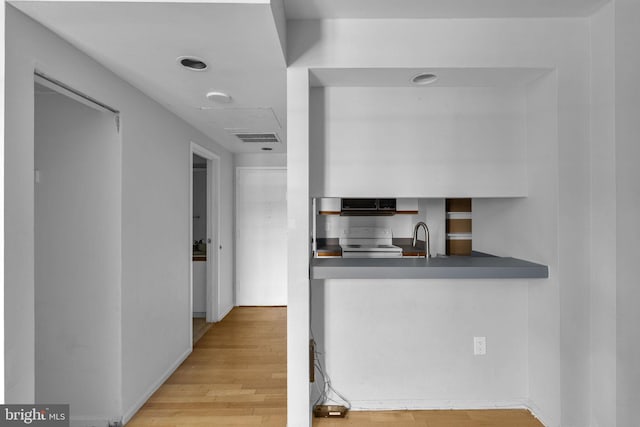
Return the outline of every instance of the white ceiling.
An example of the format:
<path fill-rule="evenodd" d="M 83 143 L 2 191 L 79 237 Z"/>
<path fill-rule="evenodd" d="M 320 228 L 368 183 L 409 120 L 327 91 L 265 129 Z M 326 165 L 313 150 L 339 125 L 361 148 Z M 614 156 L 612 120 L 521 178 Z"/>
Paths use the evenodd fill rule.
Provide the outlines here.
<path fill-rule="evenodd" d="M 271 7 L 268 3 L 240 4 L 220 3 L 91 2 L 17 1 L 13 5 L 52 30 L 194 126 L 233 152 L 259 152 L 262 146 L 272 146 L 274 152 L 286 152 L 286 62 Z M 283 142 L 274 144 L 244 144 L 224 128 L 247 131 L 264 132 L 276 132 Z M 190 71 L 179 66 L 176 60 L 180 55 L 193 55 L 203 59 L 210 65 L 207 71 Z M 221 105 L 213 103 L 204 97 L 208 91 L 221 91 L 232 95 L 232 103 Z M 63 76 L 52 76 L 64 81 Z"/>
<path fill-rule="evenodd" d="M 610 0 L 284 0 L 287 17 L 291 19 L 396 19 L 459 18 L 545 17 L 587 16 Z"/>
<path fill-rule="evenodd" d="M 270 145 L 273 153 L 286 152 L 286 57 L 281 39 L 284 33 L 285 12 L 288 19 L 375 18 L 457 18 L 583 16 L 591 13 L 608 0 L 245 0 L 99 1 L 30 1 L 14 0 L 11 4 L 52 30 L 232 152 L 260 152 L 260 148 L 269 144 L 242 143 L 228 130 L 278 134 L 282 142 Z M 342 70 L 314 70 L 314 84 L 318 86 L 408 86 L 407 79 L 423 70 L 414 69 Z M 436 85 L 454 85 L 461 82 L 468 85 L 521 84 L 544 70 L 474 70 L 438 69 L 439 79 Z M 192 55 L 205 59 L 210 69 L 200 72 L 188 71 L 178 66 L 176 58 L 183 55 Z M 223 105 L 215 104 L 204 98 L 208 91 L 221 91 L 232 95 L 233 102 Z"/>

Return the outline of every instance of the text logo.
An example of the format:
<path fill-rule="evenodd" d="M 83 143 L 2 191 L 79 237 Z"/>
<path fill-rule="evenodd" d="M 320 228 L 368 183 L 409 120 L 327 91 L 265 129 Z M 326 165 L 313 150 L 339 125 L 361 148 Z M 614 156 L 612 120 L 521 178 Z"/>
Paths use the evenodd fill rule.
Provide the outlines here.
<path fill-rule="evenodd" d="M 0 427 L 9 426 L 27 426 L 50 427 L 69 427 L 69 405 L 63 405 L 57 404 L 55 405 L 0 405 Z"/>

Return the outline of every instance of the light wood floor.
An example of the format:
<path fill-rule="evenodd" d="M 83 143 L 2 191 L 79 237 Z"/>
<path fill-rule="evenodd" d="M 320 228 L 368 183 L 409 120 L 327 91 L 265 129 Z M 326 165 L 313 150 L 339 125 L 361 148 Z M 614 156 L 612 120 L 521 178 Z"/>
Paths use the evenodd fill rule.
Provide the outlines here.
<path fill-rule="evenodd" d="M 158 390 L 127 425 L 132 427 L 139 426 L 194 426 L 209 427 L 235 425 L 240 426 L 255 426 L 284 427 L 286 423 L 286 308 L 265 308 L 243 307 L 236 308 L 222 321 L 213 325 L 194 347 L 194 351 L 167 381 Z"/>
<path fill-rule="evenodd" d="M 392 411 L 370 412 L 350 411 L 345 419 L 314 419 L 313 426 L 318 427 L 453 427 L 544 427 L 528 410 L 436 410 L 434 411 Z"/>
<path fill-rule="evenodd" d="M 221 322 L 213 325 L 197 343 L 192 354 L 140 410 L 126 426 L 184 427 L 249 426 L 286 427 L 286 308 L 273 308 L 243 307 L 236 308 Z M 415 411 L 349 412 L 346 419 L 313 419 L 313 427 L 539 427 L 543 427 L 527 410 L 484 410 L 480 411 Z"/>

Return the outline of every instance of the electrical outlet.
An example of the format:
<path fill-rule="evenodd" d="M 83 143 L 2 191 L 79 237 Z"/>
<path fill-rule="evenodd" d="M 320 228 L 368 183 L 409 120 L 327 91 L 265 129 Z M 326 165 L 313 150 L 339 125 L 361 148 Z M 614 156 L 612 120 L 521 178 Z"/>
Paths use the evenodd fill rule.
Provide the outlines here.
<path fill-rule="evenodd" d="M 486 337 L 475 337 L 473 338 L 474 348 L 474 355 L 486 355 Z"/>

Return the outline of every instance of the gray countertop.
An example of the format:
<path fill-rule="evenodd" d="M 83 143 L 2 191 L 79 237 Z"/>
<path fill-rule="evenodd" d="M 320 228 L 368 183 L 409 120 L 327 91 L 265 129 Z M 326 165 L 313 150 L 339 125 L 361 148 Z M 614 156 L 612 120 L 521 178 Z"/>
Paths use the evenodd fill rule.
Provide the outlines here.
<path fill-rule="evenodd" d="M 460 279 L 483 278 L 548 278 L 548 266 L 510 257 L 498 257 L 480 253 L 474 253 L 475 256 L 456 256 L 428 258 L 330 258 L 326 259 L 318 258 L 312 259 L 310 273 L 311 279 Z"/>

